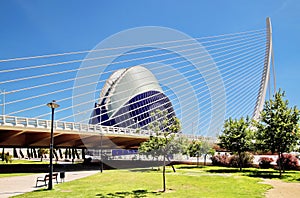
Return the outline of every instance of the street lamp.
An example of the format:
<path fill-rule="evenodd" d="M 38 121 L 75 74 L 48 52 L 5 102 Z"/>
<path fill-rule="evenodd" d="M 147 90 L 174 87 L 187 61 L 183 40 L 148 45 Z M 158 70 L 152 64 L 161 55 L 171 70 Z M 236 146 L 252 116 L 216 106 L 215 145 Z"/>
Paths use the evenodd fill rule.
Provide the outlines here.
<path fill-rule="evenodd" d="M 54 112 L 55 108 L 57 108 L 60 106 L 54 102 L 57 102 L 54 100 L 46 105 L 50 108 L 51 108 L 52 112 L 51 119 L 51 130 L 50 147 L 50 164 L 49 177 L 48 190 L 52 190 L 53 185 L 52 181 L 53 169 L 53 165 L 52 161 L 53 155 L 53 137 L 54 121 Z"/>
<path fill-rule="evenodd" d="M 100 170 L 102 174 L 103 170 L 103 153 L 102 140 L 103 134 L 101 133 L 100 139 L 101 137 L 100 142 L 100 159 L 101 157 L 100 164 Z"/>

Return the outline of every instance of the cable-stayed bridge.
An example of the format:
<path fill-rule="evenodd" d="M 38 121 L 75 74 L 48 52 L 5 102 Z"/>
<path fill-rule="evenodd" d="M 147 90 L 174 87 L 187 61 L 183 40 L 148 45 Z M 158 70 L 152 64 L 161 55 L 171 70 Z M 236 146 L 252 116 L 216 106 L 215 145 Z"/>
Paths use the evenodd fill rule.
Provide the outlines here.
<path fill-rule="evenodd" d="M 168 117 L 176 116 L 182 123 L 182 134 L 189 136 L 198 135 L 202 136 L 215 137 L 220 133 L 225 119 L 231 117 L 236 118 L 249 116 L 257 120 L 267 94 L 268 85 L 272 79 L 270 69 L 272 61 L 272 35 L 270 19 L 267 19 L 266 28 L 235 33 L 212 36 L 193 38 L 181 32 L 172 29 L 161 27 L 142 27 L 127 30 L 111 36 L 101 42 L 92 50 L 70 52 L 0 60 L 0 80 L 2 115 L 0 119 L 0 146 L 11 147 L 45 147 L 49 145 L 49 139 L 51 110 L 45 105 L 54 99 L 61 106 L 55 110 L 55 124 L 54 143 L 56 147 L 87 147 L 92 148 L 102 146 L 108 148 L 128 148 L 137 147 L 139 143 L 149 138 L 151 131 L 149 127 L 155 119 L 154 113 L 157 109 L 165 111 Z"/>

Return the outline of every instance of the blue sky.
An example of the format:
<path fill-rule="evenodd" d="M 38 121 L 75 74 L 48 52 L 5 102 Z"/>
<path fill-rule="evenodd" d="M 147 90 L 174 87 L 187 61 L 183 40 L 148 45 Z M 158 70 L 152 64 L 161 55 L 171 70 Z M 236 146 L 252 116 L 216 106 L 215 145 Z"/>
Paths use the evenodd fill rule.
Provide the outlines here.
<path fill-rule="evenodd" d="M 74 51 L 87 50 L 94 48 L 100 41 L 113 34 L 126 29 L 141 26 L 163 26 L 173 28 L 183 32 L 193 37 L 210 36 L 265 28 L 265 17 L 271 17 L 273 28 L 273 40 L 277 81 L 277 86 L 286 91 L 290 104 L 300 106 L 300 97 L 298 79 L 300 72 L 298 65 L 300 34 L 300 2 L 296 0 L 253 0 L 249 1 L 237 0 L 193 0 L 154 0 L 150 1 L 132 0 L 123 1 L 112 0 L 108 1 L 94 0 L 87 1 L 69 0 L 46 0 L 42 1 L 34 0 L 1 0 L 0 5 L 0 59 Z"/>

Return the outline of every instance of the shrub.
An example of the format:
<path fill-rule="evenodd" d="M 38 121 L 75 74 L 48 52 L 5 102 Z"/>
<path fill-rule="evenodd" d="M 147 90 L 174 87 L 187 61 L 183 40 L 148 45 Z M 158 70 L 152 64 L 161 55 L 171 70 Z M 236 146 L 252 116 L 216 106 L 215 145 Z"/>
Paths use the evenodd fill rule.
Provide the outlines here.
<path fill-rule="evenodd" d="M 213 165 L 220 166 L 235 167 L 239 167 L 239 156 L 237 155 L 227 156 L 229 155 L 216 155 L 212 157 L 211 156 L 212 164 Z M 254 157 L 251 153 L 247 152 L 241 154 L 242 162 L 242 167 L 250 167 L 252 164 Z"/>
<path fill-rule="evenodd" d="M 228 166 L 229 164 L 229 156 L 227 155 L 223 155 L 217 154 L 219 155 L 215 155 L 211 157 L 212 163 L 212 165 L 219 166 Z"/>
<path fill-rule="evenodd" d="M 296 170 L 299 164 L 298 161 L 297 157 L 293 156 L 295 155 L 289 154 L 283 154 L 282 158 L 281 156 L 282 162 L 282 166 L 284 170 Z M 279 167 L 279 160 L 278 158 L 276 162 L 277 164 Z"/>
<path fill-rule="evenodd" d="M 261 168 L 265 168 L 265 169 L 273 167 L 271 165 L 271 163 L 274 161 L 273 158 L 267 157 L 262 157 L 258 160 L 259 164 L 260 169 Z"/>
<path fill-rule="evenodd" d="M 228 166 L 233 167 L 239 167 L 239 157 L 237 155 L 233 155 L 229 158 L 229 162 Z"/>
<path fill-rule="evenodd" d="M 241 153 L 241 158 L 242 166 L 243 168 L 250 167 L 252 165 L 254 157 L 251 153 L 247 152 L 243 152 L 245 153 Z M 238 155 L 232 155 L 229 160 L 229 166 L 232 167 L 238 167 L 240 166 L 239 163 L 240 160 Z"/>
<path fill-rule="evenodd" d="M 1 152 L 1 156 L 3 157 L 2 161 L 4 161 L 4 159 L 7 164 L 8 162 L 12 163 L 12 155 L 9 154 L 9 152 L 5 153 L 4 156 Z"/>

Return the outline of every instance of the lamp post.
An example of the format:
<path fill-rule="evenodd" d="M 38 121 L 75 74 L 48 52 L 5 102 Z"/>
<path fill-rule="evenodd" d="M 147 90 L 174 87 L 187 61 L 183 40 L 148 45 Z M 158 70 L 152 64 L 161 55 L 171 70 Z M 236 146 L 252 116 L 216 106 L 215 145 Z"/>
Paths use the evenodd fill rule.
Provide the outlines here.
<path fill-rule="evenodd" d="M 103 134 L 101 133 L 100 139 L 101 137 L 100 142 L 100 159 L 101 157 L 100 162 L 100 170 L 102 174 L 103 170 L 103 153 L 102 140 Z"/>
<path fill-rule="evenodd" d="M 52 190 L 53 186 L 52 180 L 53 172 L 53 165 L 52 161 L 53 155 L 53 138 L 54 122 L 54 112 L 55 108 L 57 108 L 60 106 L 54 102 L 57 102 L 54 100 L 46 105 L 50 108 L 51 108 L 52 112 L 51 117 L 51 130 L 50 147 L 50 164 L 49 177 L 48 190 Z"/>

